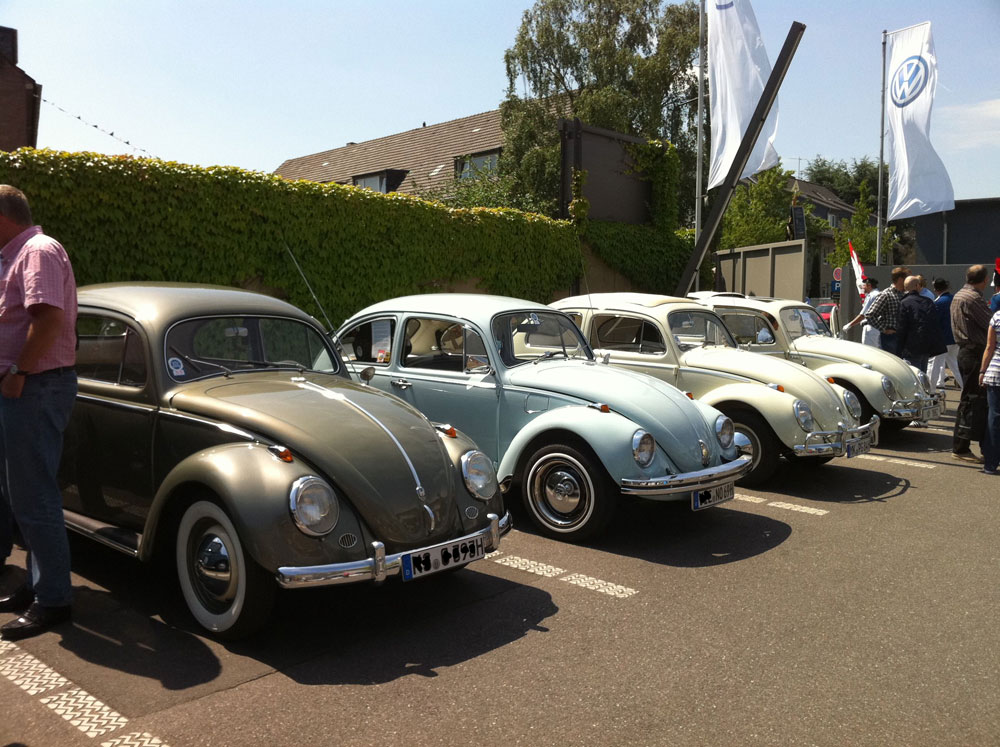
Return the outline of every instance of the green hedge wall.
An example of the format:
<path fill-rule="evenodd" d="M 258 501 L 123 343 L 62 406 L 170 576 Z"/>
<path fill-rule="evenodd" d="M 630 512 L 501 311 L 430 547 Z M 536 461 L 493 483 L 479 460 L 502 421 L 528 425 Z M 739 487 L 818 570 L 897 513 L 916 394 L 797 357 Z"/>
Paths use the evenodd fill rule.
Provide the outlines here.
<path fill-rule="evenodd" d="M 229 167 L 203 168 L 151 159 L 25 149 L 0 153 L 0 182 L 15 185 L 28 195 L 36 222 L 68 249 L 79 285 L 113 281 L 157 280 L 210 283 L 261 288 L 283 297 L 323 319 L 284 246 L 290 247 L 334 324 L 370 303 L 399 295 L 432 291 L 443 285 L 478 279 L 482 291 L 548 302 L 557 290 L 568 288 L 581 272 L 579 240 L 572 223 L 507 209 L 454 209 L 405 194 L 381 194 L 348 186 L 287 181 L 272 175 Z"/>

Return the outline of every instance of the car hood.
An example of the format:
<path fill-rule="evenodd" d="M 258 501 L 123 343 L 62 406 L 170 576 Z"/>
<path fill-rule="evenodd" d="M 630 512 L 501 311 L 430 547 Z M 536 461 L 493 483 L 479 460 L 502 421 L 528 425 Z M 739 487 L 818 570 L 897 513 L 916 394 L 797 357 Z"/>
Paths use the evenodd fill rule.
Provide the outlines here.
<path fill-rule="evenodd" d="M 683 354 L 682 359 L 684 365 L 722 372 L 727 372 L 766 384 L 775 384 L 783 387 L 785 392 L 808 403 L 815 419 L 822 429 L 835 429 L 838 422 L 844 420 L 845 414 L 840 397 L 826 379 L 804 366 L 781 358 L 728 347 L 711 346 L 693 349 Z"/>
<path fill-rule="evenodd" d="M 900 396 L 910 398 L 921 392 L 922 388 L 911 367 L 903 360 L 895 355 L 869 345 L 818 335 L 812 335 L 799 338 L 793 344 L 797 351 L 828 356 L 859 364 L 869 364 L 873 370 L 889 377 L 893 382 Z"/>
<path fill-rule="evenodd" d="M 703 469 L 699 440 L 704 442 L 712 453 L 712 466 L 721 463 L 721 450 L 715 435 L 714 422 L 708 422 L 696 405 L 675 387 L 652 377 L 608 365 L 572 360 L 555 359 L 534 364 L 526 364 L 509 371 L 508 380 L 514 385 L 565 394 L 589 402 L 600 402 L 635 422 L 638 426 L 650 432 L 675 466 L 683 473 Z"/>
<path fill-rule="evenodd" d="M 172 396 L 169 403 L 178 410 L 217 420 L 273 440 L 322 471 L 342 497 L 346 496 L 387 548 L 446 539 L 460 526 L 453 490 L 455 469 L 435 429 L 419 411 L 395 397 L 342 378 L 318 374 L 295 376 L 273 373 L 239 374 L 229 379 L 215 378 L 185 385 Z M 426 495 L 418 496 L 417 479 Z M 434 512 L 433 526 L 425 505 Z"/>

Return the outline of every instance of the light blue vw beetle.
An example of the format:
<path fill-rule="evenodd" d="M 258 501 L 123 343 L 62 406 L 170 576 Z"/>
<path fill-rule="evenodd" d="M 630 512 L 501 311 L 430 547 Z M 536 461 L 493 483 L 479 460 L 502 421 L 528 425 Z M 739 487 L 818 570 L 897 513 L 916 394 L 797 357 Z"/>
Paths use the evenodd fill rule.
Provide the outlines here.
<path fill-rule="evenodd" d="M 695 511 L 732 499 L 734 482 L 750 469 L 751 459 L 738 453 L 731 420 L 714 408 L 690 399 L 670 384 L 599 362 L 571 318 L 549 307 L 513 298 L 466 294 L 438 294 L 396 298 L 368 307 L 344 323 L 336 336 L 350 368 L 375 386 L 409 401 L 434 421 L 453 424 L 469 435 L 495 461 L 503 489 L 519 488 L 529 517 L 549 536 L 576 541 L 595 535 L 609 523 L 622 493 L 657 500 L 687 500 Z"/>

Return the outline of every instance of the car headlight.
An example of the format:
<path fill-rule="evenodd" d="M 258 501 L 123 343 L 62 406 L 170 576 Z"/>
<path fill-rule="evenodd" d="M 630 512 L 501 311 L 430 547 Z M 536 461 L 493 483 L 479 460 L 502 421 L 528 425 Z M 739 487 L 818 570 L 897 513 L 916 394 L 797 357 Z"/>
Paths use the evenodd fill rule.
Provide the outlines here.
<path fill-rule="evenodd" d="M 653 461 L 655 454 L 655 439 L 651 434 L 641 429 L 635 431 L 632 438 L 632 447 L 633 457 L 635 461 L 639 466 L 644 468 L 649 466 Z"/>
<path fill-rule="evenodd" d="M 715 422 L 715 431 L 718 442 L 723 449 L 728 449 L 733 444 L 734 436 L 734 426 L 732 420 L 728 417 L 724 415 L 719 415 Z"/>
<path fill-rule="evenodd" d="M 883 391 L 889 400 L 897 400 L 897 392 L 892 380 L 885 376 L 883 376 L 881 382 Z"/>
<path fill-rule="evenodd" d="M 845 390 L 843 396 L 844 402 L 848 410 L 856 419 L 860 420 L 863 412 L 859 398 L 851 390 Z"/>
<path fill-rule="evenodd" d="M 492 461 L 484 452 L 473 450 L 462 455 L 461 460 L 462 472 L 466 487 L 472 496 L 480 500 L 486 501 L 491 499 L 496 493 L 498 486 L 496 472 Z"/>
<path fill-rule="evenodd" d="M 317 476 L 305 476 L 297 479 L 292 485 L 289 496 L 289 505 L 292 516 L 298 528 L 304 533 L 311 536 L 324 536 L 334 529 L 339 519 L 340 509 L 335 492 L 327 482 Z"/>
<path fill-rule="evenodd" d="M 809 432 L 814 431 L 814 421 L 811 409 L 808 403 L 802 400 L 795 400 L 793 407 L 794 414 L 797 421 L 800 426 L 804 431 Z"/>

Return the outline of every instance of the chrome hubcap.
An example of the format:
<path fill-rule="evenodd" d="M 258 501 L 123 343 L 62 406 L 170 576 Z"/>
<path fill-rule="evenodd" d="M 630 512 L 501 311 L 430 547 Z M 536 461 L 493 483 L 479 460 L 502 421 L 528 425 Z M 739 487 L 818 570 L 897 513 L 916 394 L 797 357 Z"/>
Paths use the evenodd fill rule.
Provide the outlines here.
<path fill-rule="evenodd" d="M 568 514 L 576 510 L 580 503 L 582 491 L 576 475 L 565 470 L 554 470 L 546 477 L 544 489 L 546 501 L 555 510 L 563 514 Z"/>
<path fill-rule="evenodd" d="M 558 531 L 568 531 L 587 521 L 593 509 L 593 487 L 586 469 L 573 458 L 562 454 L 553 454 L 543 458 L 534 464 L 527 478 L 527 487 L 532 510 L 541 521 Z"/>
<path fill-rule="evenodd" d="M 238 568 L 233 567 L 231 550 L 227 542 L 229 538 L 220 526 L 212 526 L 193 539 L 192 546 L 193 554 L 192 579 L 199 597 L 210 607 L 216 609 L 223 609 L 229 606 L 236 594 L 238 577 Z"/>
<path fill-rule="evenodd" d="M 761 447 L 759 439 L 756 433 L 742 424 L 734 423 L 734 431 L 745 436 L 750 443 L 740 448 L 741 455 L 750 456 L 752 461 L 752 467 L 756 467 L 760 460 L 760 449 Z"/>

